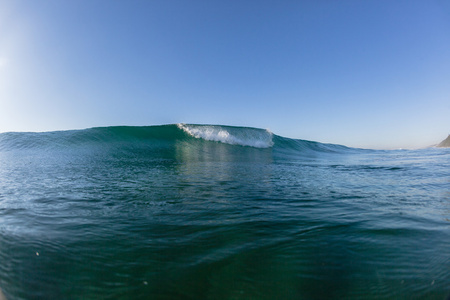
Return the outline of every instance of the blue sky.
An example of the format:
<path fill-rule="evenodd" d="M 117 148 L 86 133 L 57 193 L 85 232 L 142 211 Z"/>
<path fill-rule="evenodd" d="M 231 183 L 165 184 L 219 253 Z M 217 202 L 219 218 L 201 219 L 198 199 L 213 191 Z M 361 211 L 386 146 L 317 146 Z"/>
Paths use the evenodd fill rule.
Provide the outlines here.
<path fill-rule="evenodd" d="M 40 131 L 74 129 L 115 125 L 152 125 L 183 122 L 249 126 L 269 129 L 277 134 L 289 137 L 368 148 L 416 148 L 438 143 L 450 134 L 450 5 L 448 1 L 234 1 L 133 1 L 81 0 L 65 1 L 3 0 L 0 4 L 0 131 Z"/>

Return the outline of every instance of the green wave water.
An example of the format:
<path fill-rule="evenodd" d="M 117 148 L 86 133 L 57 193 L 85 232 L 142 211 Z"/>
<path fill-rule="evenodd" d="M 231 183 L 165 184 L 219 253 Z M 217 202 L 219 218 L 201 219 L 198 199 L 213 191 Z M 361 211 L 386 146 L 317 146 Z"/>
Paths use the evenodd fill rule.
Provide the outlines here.
<path fill-rule="evenodd" d="M 445 299 L 450 293 L 450 152 L 446 149 L 380 151 L 356 149 L 343 146 L 285 138 L 263 129 L 210 125 L 175 124 L 162 126 L 128 127 L 124 126 L 41 133 L 0 133 L 0 288 L 6 299 L 372 299 Z"/>

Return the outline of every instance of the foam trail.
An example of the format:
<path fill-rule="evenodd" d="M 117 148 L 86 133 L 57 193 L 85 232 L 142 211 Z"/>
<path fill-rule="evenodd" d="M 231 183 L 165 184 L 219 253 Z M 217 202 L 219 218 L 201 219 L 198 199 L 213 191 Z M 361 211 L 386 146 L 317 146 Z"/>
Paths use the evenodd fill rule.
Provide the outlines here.
<path fill-rule="evenodd" d="M 273 135 L 270 131 L 261 129 L 251 128 L 235 128 L 230 126 L 192 125 L 178 123 L 177 126 L 190 135 L 196 138 L 200 138 L 209 141 L 214 141 L 234 145 L 249 146 L 259 148 L 269 148 L 273 146 L 273 140 L 272 142 Z"/>

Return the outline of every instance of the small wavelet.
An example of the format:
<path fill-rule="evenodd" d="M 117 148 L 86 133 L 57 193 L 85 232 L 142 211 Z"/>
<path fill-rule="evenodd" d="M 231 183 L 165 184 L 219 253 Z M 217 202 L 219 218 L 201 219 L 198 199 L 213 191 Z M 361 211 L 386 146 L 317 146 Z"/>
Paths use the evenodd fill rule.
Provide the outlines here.
<path fill-rule="evenodd" d="M 268 130 L 252 128 L 210 125 L 191 125 L 180 123 L 176 125 L 182 130 L 191 136 L 209 141 L 212 141 L 235 145 L 247 146 L 259 148 L 269 148 L 273 146 L 273 134 Z"/>

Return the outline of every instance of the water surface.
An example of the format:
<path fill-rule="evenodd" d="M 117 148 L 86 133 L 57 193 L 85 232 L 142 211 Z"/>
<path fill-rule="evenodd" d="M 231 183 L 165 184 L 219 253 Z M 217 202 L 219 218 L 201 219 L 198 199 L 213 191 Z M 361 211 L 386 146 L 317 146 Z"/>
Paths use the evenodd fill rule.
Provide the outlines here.
<path fill-rule="evenodd" d="M 373 151 L 285 138 L 260 129 L 219 126 L 184 125 L 140 127 L 113 127 L 45 133 L 0 133 L 0 287 L 8 299 L 323 299 L 445 299 L 450 293 L 450 149 Z"/>

